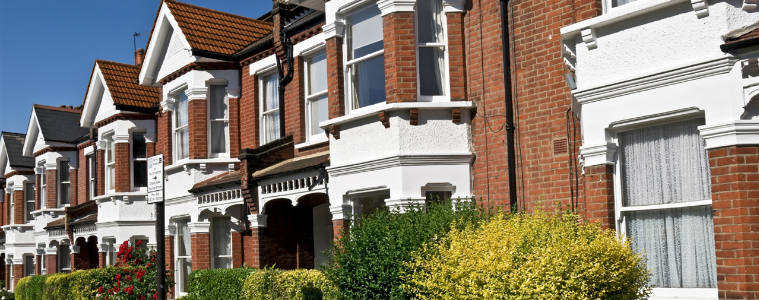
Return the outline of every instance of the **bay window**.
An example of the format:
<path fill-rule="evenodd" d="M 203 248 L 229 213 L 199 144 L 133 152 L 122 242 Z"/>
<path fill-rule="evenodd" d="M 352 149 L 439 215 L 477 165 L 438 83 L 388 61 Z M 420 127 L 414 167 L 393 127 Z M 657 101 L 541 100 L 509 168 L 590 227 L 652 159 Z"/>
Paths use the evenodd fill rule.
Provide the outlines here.
<path fill-rule="evenodd" d="M 59 207 L 64 205 L 69 204 L 70 192 L 70 184 L 69 161 L 60 161 L 58 169 L 58 191 Z"/>
<path fill-rule="evenodd" d="M 175 249 L 175 257 L 176 261 L 175 268 L 175 280 L 178 294 L 183 294 L 188 292 L 188 281 L 189 275 L 192 271 L 191 242 L 191 236 L 189 228 L 189 219 L 183 219 L 175 221 L 176 230 Z"/>
<path fill-rule="evenodd" d="M 31 212 L 35 210 L 34 186 L 33 183 L 26 182 L 24 185 L 24 190 L 25 212 L 24 214 L 25 218 L 24 222 L 29 222 L 33 221 Z"/>
<path fill-rule="evenodd" d="M 444 18 L 443 5 L 441 0 L 418 0 L 416 10 L 416 41 L 418 80 L 418 90 L 419 96 L 423 99 L 427 96 L 442 96 L 446 94 L 446 69 L 446 45 L 445 22 Z"/>
<path fill-rule="evenodd" d="M 704 119 L 695 119 L 631 130 L 619 133 L 621 198 L 616 206 L 620 230 L 630 237 L 632 248 L 645 256 L 648 269 L 652 271 L 651 284 L 657 288 L 717 288 L 714 230 L 710 184 L 710 170 L 703 139 L 699 135 L 698 126 L 704 124 Z"/>
<path fill-rule="evenodd" d="M 260 117 L 260 145 L 263 145 L 280 138 L 280 117 L 278 84 L 278 75 L 275 73 L 271 73 L 260 76 L 259 81 Z"/>
<path fill-rule="evenodd" d="M 385 101 L 385 78 L 383 32 L 383 25 L 379 7 L 372 5 L 358 10 L 347 17 L 346 60 L 345 64 L 346 72 L 348 108 L 355 109 L 383 102 Z"/>
<path fill-rule="evenodd" d="M 306 82 L 305 86 L 306 136 L 307 141 L 317 139 L 323 135 L 318 125 L 322 121 L 328 120 L 328 99 L 326 57 L 326 52 L 322 51 L 306 59 Z"/>
<path fill-rule="evenodd" d="M 112 140 L 108 138 L 104 140 L 105 146 L 105 180 L 106 186 L 109 191 L 113 191 L 115 188 L 115 144 Z"/>
<path fill-rule="evenodd" d="M 13 198 L 13 193 L 10 193 L 8 197 L 8 209 L 9 209 L 7 213 L 8 213 L 8 224 L 14 224 L 15 222 L 15 213 L 14 211 L 15 207 L 14 203 L 15 201 Z"/>
<path fill-rule="evenodd" d="M 132 136 L 132 164 L 133 186 L 136 188 L 143 187 L 147 187 L 147 165 L 146 146 L 146 142 L 144 134 L 140 133 L 134 133 Z"/>
<path fill-rule="evenodd" d="M 213 268 L 232 268 L 232 263 L 231 226 L 230 219 L 226 217 L 217 217 L 212 220 L 212 241 Z"/>
<path fill-rule="evenodd" d="M 222 85 L 211 85 L 209 88 L 208 118 L 209 137 L 208 139 L 210 142 L 209 146 L 210 156 L 217 156 L 221 154 L 226 154 L 228 150 L 229 120 L 228 101 L 226 97 L 226 86 Z"/>
<path fill-rule="evenodd" d="M 87 179 L 88 199 L 91 200 L 98 195 L 96 190 L 97 182 L 96 176 L 97 170 L 96 158 L 94 154 L 91 154 L 86 157 L 87 169 Z"/>
<path fill-rule="evenodd" d="M 189 155 L 189 140 L 188 117 L 188 98 L 184 90 L 183 90 L 173 95 L 175 102 L 175 107 L 173 115 L 173 136 L 174 160 L 176 161 L 187 158 Z"/>

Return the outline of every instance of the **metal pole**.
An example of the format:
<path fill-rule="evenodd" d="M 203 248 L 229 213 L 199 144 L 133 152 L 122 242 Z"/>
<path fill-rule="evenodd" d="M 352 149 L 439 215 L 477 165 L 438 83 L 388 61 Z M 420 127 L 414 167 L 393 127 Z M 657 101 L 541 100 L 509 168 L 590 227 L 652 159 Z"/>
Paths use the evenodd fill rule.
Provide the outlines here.
<path fill-rule="evenodd" d="M 165 217 L 164 206 L 164 200 L 156 203 L 156 225 L 157 253 L 157 264 L 160 270 L 157 272 L 158 294 L 157 300 L 166 300 L 165 269 L 165 236 L 164 221 Z M 162 199 L 165 199 L 165 187 L 162 192 Z"/>

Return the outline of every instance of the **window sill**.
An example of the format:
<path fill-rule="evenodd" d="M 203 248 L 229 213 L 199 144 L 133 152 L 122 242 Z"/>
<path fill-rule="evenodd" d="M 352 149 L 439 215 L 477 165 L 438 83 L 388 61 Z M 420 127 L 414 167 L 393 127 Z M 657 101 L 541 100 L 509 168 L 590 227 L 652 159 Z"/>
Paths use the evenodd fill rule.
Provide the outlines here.
<path fill-rule="evenodd" d="M 305 142 L 294 145 L 295 149 L 299 149 L 306 148 L 322 144 L 329 142 L 329 139 L 325 136 L 327 135 L 319 135 L 319 138 L 313 138 Z"/>
<path fill-rule="evenodd" d="M 33 218 L 44 214 L 49 214 L 53 215 L 58 214 L 63 214 L 65 208 L 45 208 L 37 210 L 31 212 Z"/>
<path fill-rule="evenodd" d="M 664 300 L 687 299 L 701 300 L 712 299 L 718 299 L 718 288 L 653 288 L 649 299 L 654 300 Z"/>
<path fill-rule="evenodd" d="M 338 125 L 351 122 L 368 117 L 376 117 L 376 113 L 383 112 L 411 109 L 428 110 L 455 109 L 453 108 L 468 109 L 473 109 L 476 105 L 470 101 L 453 101 L 449 102 L 412 102 L 390 103 L 386 103 L 369 106 L 359 111 L 355 110 L 346 115 L 318 123 L 320 128 L 325 128 L 331 125 Z"/>
<path fill-rule="evenodd" d="M 125 203 L 131 203 L 135 197 L 142 197 L 146 202 L 147 191 L 127 192 L 112 192 L 108 194 L 95 197 L 93 199 L 98 205 L 104 202 L 113 201 L 115 202 L 120 197 Z"/>
<path fill-rule="evenodd" d="M 5 225 L 1 227 L 4 232 L 7 232 L 14 229 L 19 231 L 22 232 L 29 230 L 33 230 L 35 225 L 28 223 L 26 224 L 15 224 Z"/>
<path fill-rule="evenodd" d="M 165 172 L 171 172 L 182 169 L 188 170 L 192 165 L 211 164 L 227 164 L 240 163 L 239 159 L 235 158 L 210 158 L 208 159 L 184 159 L 177 162 L 171 165 L 165 167 Z"/>
<path fill-rule="evenodd" d="M 602 15 L 589 19 L 561 28 L 560 31 L 562 38 L 566 39 L 580 34 L 581 30 L 589 28 L 596 28 L 605 26 L 650 13 L 657 10 L 686 1 L 687 0 L 639 0 L 616 7 L 610 9 Z"/>

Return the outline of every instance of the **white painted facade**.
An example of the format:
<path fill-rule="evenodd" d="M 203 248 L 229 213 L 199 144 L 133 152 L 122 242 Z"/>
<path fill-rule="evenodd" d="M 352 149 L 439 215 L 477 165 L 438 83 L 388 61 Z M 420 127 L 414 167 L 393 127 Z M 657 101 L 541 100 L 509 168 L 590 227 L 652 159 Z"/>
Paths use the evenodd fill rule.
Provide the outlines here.
<path fill-rule="evenodd" d="M 561 28 L 564 60 L 576 86 L 572 93 L 574 100 L 574 111 L 580 116 L 582 131 L 581 159 L 585 167 L 608 164 L 617 166 L 614 176 L 616 206 L 621 207 L 621 188 L 617 149 L 617 134 L 625 130 L 659 124 L 684 118 L 703 117 L 706 123 L 698 128 L 708 149 L 736 145 L 759 143 L 759 120 L 741 118 L 747 105 L 756 94 L 757 77 L 743 78 L 742 69 L 746 60 L 757 57 L 757 51 L 741 56 L 722 52 L 720 48 L 727 34 L 759 23 L 759 15 L 754 7 L 746 7 L 742 1 L 639 0 L 617 7 L 606 3 L 603 15 Z M 651 299 L 717 299 L 717 289 L 669 289 L 655 288 Z M 616 229 L 624 231 L 618 208 Z"/>

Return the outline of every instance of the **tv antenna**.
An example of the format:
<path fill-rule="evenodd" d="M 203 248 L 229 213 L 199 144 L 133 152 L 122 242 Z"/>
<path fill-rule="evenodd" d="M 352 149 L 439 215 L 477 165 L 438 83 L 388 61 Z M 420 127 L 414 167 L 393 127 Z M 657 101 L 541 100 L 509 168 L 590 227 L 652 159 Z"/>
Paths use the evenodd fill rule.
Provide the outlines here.
<path fill-rule="evenodd" d="M 140 36 L 140 33 L 138 32 L 134 32 L 133 35 L 133 43 L 134 51 L 135 53 L 137 49 L 136 46 L 136 37 Z"/>

